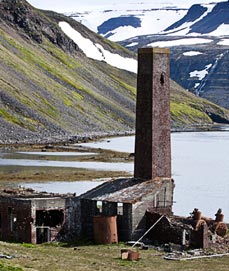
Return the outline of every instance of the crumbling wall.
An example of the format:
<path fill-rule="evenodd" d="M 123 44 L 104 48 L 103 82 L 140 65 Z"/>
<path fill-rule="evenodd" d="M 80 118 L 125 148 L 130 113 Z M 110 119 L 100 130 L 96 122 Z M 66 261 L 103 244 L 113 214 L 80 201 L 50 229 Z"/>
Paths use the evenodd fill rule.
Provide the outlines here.
<path fill-rule="evenodd" d="M 43 233 L 45 230 L 49 231 L 48 236 L 45 236 L 43 240 L 44 242 L 56 240 L 62 230 L 65 223 L 66 217 L 65 198 L 60 198 L 54 197 L 56 198 L 39 198 L 31 199 L 31 211 L 33 223 L 32 226 L 32 231 L 31 242 L 34 243 L 42 242 L 38 240 L 39 235 L 38 234 L 39 230 L 38 230 L 40 227 L 42 233 L 42 227 L 44 228 Z M 46 216 L 53 215 L 51 211 L 59 211 L 63 212 L 63 220 L 57 225 L 53 225 L 48 222 L 44 219 L 44 221 L 42 222 L 37 223 L 37 217 L 38 211 L 43 212 L 45 213 L 44 217 Z"/>
<path fill-rule="evenodd" d="M 93 238 L 93 217 L 100 214 L 100 213 L 97 207 L 97 202 L 95 201 L 85 199 L 81 199 L 81 217 L 82 231 L 82 235 L 87 238 L 92 240 Z"/>
<path fill-rule="evenodd" d="M 82 231 L 81 216 L 81 203 L 79 198 L 77 197 L 66 198 L 65 218 L 65 222 L 63 226 L 63 229 L 61 233 L 57 238 L 60 240 L 71 240 L 76 239 L 80 236 Z"/>
<path fill-rule="evenodd" d="M 20 200 L 16 200 L 11 198 L 7 198 L 1 197 L 0 204 L 0 214 L 1 218 L 0 229 L 0 236 L 1 240 L 6 241 L 31 242 L 31 225 L 33 222 L 31 215 L 31 206 L 30 201 Z"/>
<path fill-rule="evenodd" d="M 147 210 L 150 210 L 152 212 L 158 212 L 162 213 L 166 215 L 170 215 L 172 214 L 173 192 L 174 187 L 173 180 L 169 179 L 162 185 L 163 186 L 158 188 L 158 191 L 154 194 L 150 194 L 150 193 L 143 197 L 142 200 L 134 204 L 133 203 L 132 212 L 132 233 L 131 238 L 132 240 L 136 240 L 142 236 L 145 232 L 147 228 L 146 213 Z"/>
<path fill-rule="evenodd" d="M 155 226 L 148 234 L 147 237 L 148 238 L 154 242 L 159 243 L 173 243 L 181 245 L 185 245 L 185 240 L 189 241 L 190 230 L 191 232 L 191 227 L 185 227 L 183 223 L 172 223 L 169 217 L 164 216 Z M 158 220 L 162 215 L 162 214 L 151 212 L 146 212 L 147 229 L 148 228 L 149 228 L 157 222 Z"/>
<path fill-rule="evenodd" d="M 133 207 L 131 203 L 123 203 L 123 213 L 122 215 L 118 215 L 117 217 L 118 235 L 119 241 L 126 241 L 131 240 L 132 234 L 133 225 L 132 216 L 133 211 L 132 207 Z"/>

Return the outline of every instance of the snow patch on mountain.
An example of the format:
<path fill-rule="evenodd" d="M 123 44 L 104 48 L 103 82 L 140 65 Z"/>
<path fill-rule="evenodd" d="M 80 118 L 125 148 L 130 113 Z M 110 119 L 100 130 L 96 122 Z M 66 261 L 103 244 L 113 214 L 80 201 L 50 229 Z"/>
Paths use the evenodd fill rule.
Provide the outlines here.
<path fill-rule="evenodd" d="M 151 43 L 146 46 L 151 47 L 169 47 L 185 45 L 199 44 L 203 44 L 212 42 L 213 41 L 212 39 L 202 38 L 183 38 L 181 39 L 172 40 L 166 41 L 160 41 Z"/>
<path fill-rule="evenodd" d="M 214 31 L 210 33 L 212 36 L 224 36 L 229 35 L 229 24 L 223 24 L 221 25 Z M 228 15 L 229 17 L 229 14 Z"/>
<path fill-rule="evenodd" d="M 223 39 L 219 42 L 217 43 L 220 44 L 218 45 L 229 46 L 229 39 Z"/>
<path fill-rule="evenodd" d="M 212 66 L 212 64 L 207 64 L 209 65 L 206 65 L 204 70 L 196 70 L 194 71 L 189 73 L 190 75 L 190 77 L 197 77 L 200 81 L 206 77 L 206 76 L 209 72 L 209 70 Z"/>
<path fill-rule="evenodd" d="M 196 51 L 187 51 L 189 52 L 184 52 L 183 55 L 186 56 L 195 56 L 200 55 L 203 53 Z"/>
<path fill-rule="evenodd" d="M 229 9 L 229 1 L 227 2 L 222 2 L 217 4 L 213 3 L 206 5 L 194 5 L 189 9 L 187 13 L 183 18 L 166 29 L 160 34 L 171 35 L 189 35 L 194 36 L 203 35 L 210 35 L 215 36 L 228 35 L 229 31 L 229 15 L 228 17 Z"/>
<path fill-rule="evenodd" d="M 137 73 L 137 62 L 135 59 L 129 58 L 125 58 L 117 54 L 112 53 L 107 50 L 104 49 L 101 45 L 97 43 L 93 43 L 91 40 L 84 37 L 77 31 L 70 26 L 67 22 L 59 22 L 59 25 L 64 33 L 76 43 L 79 47 L 85 54 L 87 57 L 98 60 L 103 61 L 104 61 L 112 66 L 122 69 Z"/>

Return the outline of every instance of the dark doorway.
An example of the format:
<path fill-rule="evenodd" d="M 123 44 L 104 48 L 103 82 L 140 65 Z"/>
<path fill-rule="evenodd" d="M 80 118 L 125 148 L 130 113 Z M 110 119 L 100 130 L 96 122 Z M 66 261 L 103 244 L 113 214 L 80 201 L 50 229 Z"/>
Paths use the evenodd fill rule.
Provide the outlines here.
<path fill-rule="evenodd" d="M 50 240 L 50 228 L 48 227 L 37 227 L 36 230 L 36 243 L 39 244 L 43 243 L 51 241 Z"/>

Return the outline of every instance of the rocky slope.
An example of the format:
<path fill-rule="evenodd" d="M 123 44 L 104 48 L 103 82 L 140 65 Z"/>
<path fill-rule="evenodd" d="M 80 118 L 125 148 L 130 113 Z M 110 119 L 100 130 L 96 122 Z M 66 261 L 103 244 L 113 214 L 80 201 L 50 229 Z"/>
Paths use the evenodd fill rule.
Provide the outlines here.
<path fill-rule="evenodd" d="M 60 21 L 65 21 L 75 29 L 85 38 L 89 40 L 94 44 L 98 44 L 111 53 L 127 58 L 132 58 L 136 56 L 122 47 L 98 36 L 76 21 L 59 14 L 35 9 L 24 0 L 1 0 L 0 5 L 0 143 L 7 143 L 24 142 L 28 143 L 49 142 L 64 140 L 68 140 L 77 136 L 125 133 L 134 129 L 135 116 L 136 74 L 125 70 L 121 70 L 110 65 L 103 61 L 95 60 L 86 56 L 78 44 L 67 36 L 58 25 Z M 173 127 L 189 127 L 196 124 L 212 123 L 211 115 L 220 116 L 220 121 L 227 122 L 229 118 L 228 111 L 188 93 L 172 81 L 171 86 L 172 100 L 171 107 Z"/>

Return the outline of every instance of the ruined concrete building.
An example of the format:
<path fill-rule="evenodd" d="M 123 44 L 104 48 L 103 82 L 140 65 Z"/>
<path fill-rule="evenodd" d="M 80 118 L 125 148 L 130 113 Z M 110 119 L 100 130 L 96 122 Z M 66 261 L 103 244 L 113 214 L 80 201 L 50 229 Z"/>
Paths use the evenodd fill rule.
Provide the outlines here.
<path fill-rule="evenodd" d="M 147 48 L 139 49 L 138 60 L 137 105 L 136 127 L 135 160 L 134 178 L 118 179 L 107 182 L 78 197 L 70 196 L 60 196 L 48 194 L 11 194 L 3 193 L 0 199 L 0 230 L 2 240 L 13 240 L 27 242 L 38 243 L 55 240 L 65 237 L 84 235 L 89 238 L 94 236 L 105 235 L 97 241 L 116 242 L 139 238 L 146 230 L 146 213 L 147 209 L 167 215 L 172 215 L 172 209 L 174 183 L 171 177 L 170 119 L 169 49 Z"/>
<path fill-rule="evenodd" d="M 80 200 L 81 206 L 81 219 L 83 227 L 81 232 L 86 236 L 93 237 L 93 218 L 97 216 L 113 216 L 117 217 L 117 230 L 118 240 L 121 241 L 136 240 L 142 236 L 146 230 L 146 210 L 149 208 L 161 213 L 172 214 L 172 200 L 171 196 L 173 193 L 174 184 L 167 178 L 158 178 L 151 180 L 142 181 L 142 179 L 132 178 L 128 179 L 119 179 L 105 183 L 82 195 Z"/>
<path fill-rule="evenodd" d="M 66 223 L 69 215 L 67 206 L 68 202 L 70 203 L 70 195 L 65 195 L 42 193 L 36 193 L 32 190 L 28 189 L 20 189 L 14 190 L 10 189 L 1 191 L 0 200 L 0 234 L 1 240 L 35 243 L 40 243 L 47 242 L 58 239 L 63 233 L 67 231 L 70 224 Z"/>

